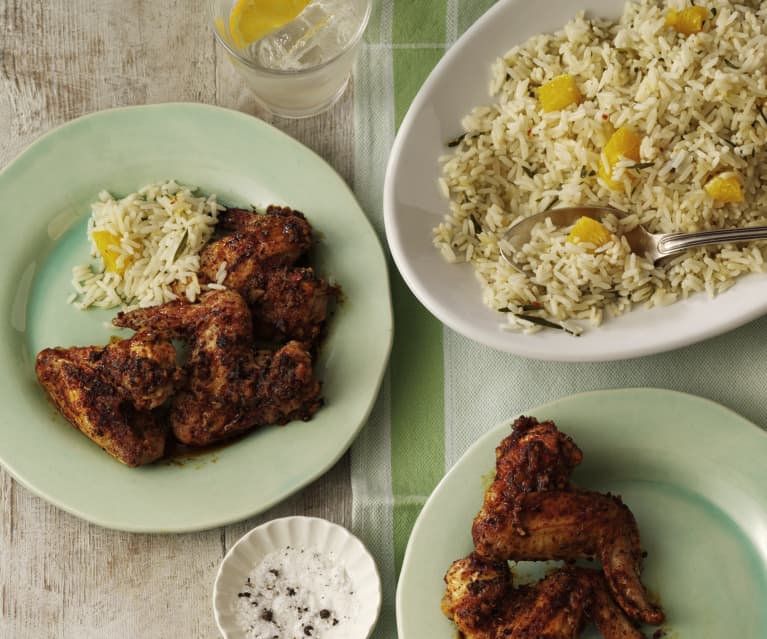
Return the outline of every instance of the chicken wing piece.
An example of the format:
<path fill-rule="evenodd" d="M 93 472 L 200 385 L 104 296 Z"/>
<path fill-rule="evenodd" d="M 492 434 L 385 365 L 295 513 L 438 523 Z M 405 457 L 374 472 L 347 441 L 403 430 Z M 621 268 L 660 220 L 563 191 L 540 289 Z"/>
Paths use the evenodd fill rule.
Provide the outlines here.
<path fill-rule="evenodd" d="M 496 450 L 496 479 L 488 492 L 495 502 L 500 502 L 518 528 L 518 518 L 520 506 L 519 497 L 529 492 L 554 489 L 565 490 L 570 488 L 570 473 L 582 460 L 582 452 L 569 436 L 558 431 L 556 425 L 550 421 L 539 422 L 535 417 L 520 416 L 512 426 L 512 433 L 501 441 Z"/>
<path fill-rule="evenodd" d="M 585 611 L 592 599 L 590 590 L 564 572 L 555 573 L 534 585 L 514 588 L 508 566 L 504 561 L 487 561 L 474 553 L 453 563 L 445 575 L 446 589 L 442 602 L 443 613 L 454 621 L 459 631 L 468 639 L 494 639 L 498 637 L 513 639 L 572 639 L 578 636 L 585 621 Z"/>
<path fill-rule="evenodd" d="M 606 578 L 615 598 L 629 616 L 653 624 L 662 623 L 663 612 L 650 601 L 640 581 L 642 557 L 638 528 L 632 513 L 618 497 L 574 489 L 570 483 L 569 474 L 582 459 L 582 453 L 570 438 L 559 431 L 553 422 L 539 422 L 533 417 L 520 417 L 514 424 L 514 430 L 496 449 L 496 478 L 486 492 L 482 508 L 474 520 L 473 533 L 476 550 L 486 558 L 523 560 L 572 559 L 597 556 L 602 562 Z"/>
<path fill-rule="evenodd" d="M 330 301 L 336 297 L 338 290 L 316 274 L 312 268 L 279 268 L 266 274 L 263 295 L 251 306 L 256 336 L 263 339 L 280 340 L 286 339 L 312 343 L 320 336 L 328 315 Z"/>
<path fill-rule="evenodd" d="M 297 218 L 305 221 L 305 217 L 303 213 L 292 208 L 273 205 L 269 205 L 264 214 L 259 214 L 254 211 L 246 209 L 230 208 L 219 214 L 218 223 L 224 230 L 240 232 L 261 232 L 265 216 L 289 218 Z"/>
<path fill-rule="evenodd" d="M 504 493 L 510 496 L 516 494 L 544 490 L 564 490 L 570 486 L 570 475 L 575 467 L 582 461 L 583 455 L 581 451 L 569 436 L 560 432 L 552 421 L 539 422 L 535 417 L 523 416 L 514 421 L 512 433 L 504 439 L 496 449 L 496 462 L 497 478 Z"/>
<path fill-rule="evenodd" d="M 219 215 L 219 223 L 222 228 L 233 230 L 234 232 L 206 245 L 200 255 L 200 276 L 203 281 L 216 282 L 221 267 L 227 272 L 222 284 L 239 292 L 249 303 L 253 303 L 263 294 L 265 273 L 273 269 L 292 265 L 312 246 L 313 239 L 311 226 L 302 213 L 288 208 L 269 207 L 264 214 L 238 209 L 228 209 Z"/>
<path fill-rule="evenodd" d="M 254 425 L 249 418 L 249 409 L 255 397 L 256 385 L 256 360 L 253 348 L 251 315 L 245 302 L 237 292 L 225 290 L 204 293 L 196 305 L 180 301 L 118 314 L 112 322 L 116 325 L 140 330 L 148 327 L 188 341 L 190 348 L 184 368 L 186 377 L 172 401 L 170 419 L 174 434 L 183 444 L 202 445 L 242 432 Z"/>
<path fill-rule="evenodd" d="M 205 293 L 197 304 L 176 302 L 119 314 L 114 321 L 115 325 L 138 329 L 149 327 L 186 340 L 191 348 L 184 368 L 186 378 L 171 402 L 170 420 L 175 437 L 185 444 L 199 446 L 232 437 L 259 425 L 282 424 L 297 418 L 308 419 L 320 406 L 320 383 L 314 378 L 310 355 L 297 343 L 291 342 L 275 353 L 256 350 L 253 343 L 252 321 L 249 309 L 243 298 L 236 291 L 224 290 Z"/>
<path fill-rule="evenodd" d="M 312 417 L 322 405 L 320 394 L 321 384 L 314 376 L 311 356 L 305 349 L 302 343 L 291 341 L 279 349 L 270 357 L 266 366 L 261 369 L 257 384 L 257 394 L 253 417 L 259 425 L 282 424 L 299 419 L 306 421 Z"/>
<path fill-rule="evenodd" d="M 639 631 L 614 600 L 602 573 L 598 571 L 589 571 L 594 599 L 589 611 L 589 615 L 605 639 L 644 639 L 644 634 Z"/>
<path fill-rule="evenodd" d="M 594 619 L 605 639 L 641 639 L 643 635 L 635 629 L 608 595 L 602 576 L 598 571 L 574 567 L 561 569 L 536 583 L 514 588 L 509 567 L 505 561 L 490 561 L 482 559 L 476 552 L 453 563 L 445 575 L 446 589 L 442 604 L 443 613 L 453 620 L 465 639 L 573 639 L 579 635 L 588 618 Z"/>
<path fill-rule="evenodd" d="M 652 624 L 660 624 L 664 617 L 660 608 L 651 602 L 640 580 L 642 557 L 638 528 L 632 513 L 618 497 L 587 491 L 544 491 L 525 494 L 516 502 L 519 508 L 514 517 L 505 500 L 495 501 L 491 486 L 480 512 L 475 519 L 472 530 L 475 547 L 480 556 L 493 559 L 530 560 L 568 560 L 597 557 L 602 564 L 606 579 L 617 602 L 630 617 Z"/>
<path fill-rule="evenodd" d="M 143 330 L 130 338 L 105 346 L 62 348 L 48 348 L 39 353 L 36 360 L 36 373 L 39 380 L 63 415 L 79 430 L 119 461 L 129 466 L 137 466 L 155 461 L 163 456 L 168 429 L 149 411 L 165 402 L 172 394 L 177 374 L 175 349 L 168 340 Z"/>
<path fill-rule="evenodd" d="M 309 420 L 321 406 L 320 383 L 314 377 L 310 356 L 298 342 L 290 342 L 276 352 L 262 350 L 243 355 L 228 381 L 232 386 L 224 396 L 215 398 L 199 386 L 193 391 L 181 390 L 171 405 L 171 423 L 175 437 L 188 445 L 200 446 L 232 437 L 258 426 L 281 425 L 297 419 Z M 239 388 L 239 395 L 233 392 Z"/>
<path fill-rule="evenodd" d="M 121 397 L 129 401 L 139 410 L 151 410 L 160 406 L 172 395 L 180 373 L 177 367 L 177 356 L 174 346 L 167 337 L 146 330 L 136 334 L 132 338 L 114 341 L 102 350 L 92 347 L 67 349 L 73 361 L 87 361 L 96 365 L 96 369 L 104 380 L 115 388 L 115 392 Z"/>

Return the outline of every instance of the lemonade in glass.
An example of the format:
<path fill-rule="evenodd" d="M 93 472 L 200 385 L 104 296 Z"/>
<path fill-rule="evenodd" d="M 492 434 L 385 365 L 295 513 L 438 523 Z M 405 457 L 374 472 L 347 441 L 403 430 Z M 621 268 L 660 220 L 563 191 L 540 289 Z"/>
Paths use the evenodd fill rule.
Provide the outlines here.
<path fill-rule="evenodd" d="M 328 109 L 344 93 L 356 56 L 357 50 L 370 14 L 372 0 L 211 0 L 211 10 L 217 37 L 232 62 L 260 103 L 272 113 L 285 117 L 307 117 Z"/>

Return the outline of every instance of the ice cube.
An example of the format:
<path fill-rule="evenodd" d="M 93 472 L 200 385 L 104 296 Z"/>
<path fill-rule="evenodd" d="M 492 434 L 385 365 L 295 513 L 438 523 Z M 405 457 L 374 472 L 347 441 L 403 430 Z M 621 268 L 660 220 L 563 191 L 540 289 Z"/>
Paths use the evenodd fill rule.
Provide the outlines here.
<path fill-rule="evenodd" d="M 295 70 L 307 68 L 321 64 L 338 54 L 354 36 L 358 29 L 363 16 L 363 3 L 352 0 L 316 0 L 310 2 L 297 18 L 251 45 L 249 52 L 251 57 L 264 67 L 282 70 Z"/>

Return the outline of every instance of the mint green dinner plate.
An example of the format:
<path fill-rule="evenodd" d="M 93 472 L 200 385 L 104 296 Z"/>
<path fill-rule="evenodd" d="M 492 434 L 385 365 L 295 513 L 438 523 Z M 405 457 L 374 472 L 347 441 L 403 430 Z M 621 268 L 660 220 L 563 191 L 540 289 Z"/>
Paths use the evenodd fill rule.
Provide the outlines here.
<path fill-rule="evenodd" d="M 721 639 L 725 637 L 767 637 L 767 475 L 767 435 L 756 426 L 718 404 L 693 396 L 657 389 L 625 389 L 593 392 L 572 396 L 524 412 L 528 415 L 555 420 L 561 430 L 572 436 L 584 453 L 584 460 L 573 476 L 580 486 L 621 494 L 636 516 L 646 556 L 642 580 L 664 607 L 667 617 L 664 637 L 671 639 Z M 494 449 L 509 432 L 510 419 L 481 437 L 452 468 L 425 504 L 411 535 L 401 571 L 396 600 L 399 639 L 456 639 L 455 627 L 440 611 L 444 574 L 451 563 L 472 550 L 470 527 L 494 472 Z M 514 571 L 524 579 L 541 577 L 546 568 L 539 563 L 525 562 Z M 592 624 L 581 636 L 587 639 L 601 637 Z M 644 632 L 649 638 L 656 629 L 648 626 Z"/>
<path fill-rule="evenodd" d="M 40 138 L 0 174 L 0 196 L 5 224 L 0 243 L 2 309 L 6 309 L 0 349 L 3 383 L 0 393 L 0 463 L 24 486 L 66 511 L 103 526 L 129 531 L 180 532 L 219 526 L 251 516 L 280 501 L 326 471 L 343 454 L 367 418 L 380 386 L 391 346 L 392 320 L 386 260 L 374 231 L 346 184 L 322 159 L 296 141 L 258 119 L 236 112 L 197 104 L 168 104 L 103 111 L 75 120 Z M 261 429 L 233 444 L 198 456 L 132 469 L 122 466 L 70 426 L 55 410 L 34 377 L 34 356 L 43 347 L 106 343 L 114 332 L 106 325 L 116 311 L 79 311 L 67 303 L 72 266 L 89 260 L 85 226 L 90 204 L 102 188 L 122 196 L 148 183 L 167 179 L 193 185 L 231 205 L 288 205 L 303 211 L 322 238 L 313 260 L 321 274 L 334 277 L 343 288 L 344 300 L 334 315 L 317 367 L 326 404 L 311 421 Z"/>

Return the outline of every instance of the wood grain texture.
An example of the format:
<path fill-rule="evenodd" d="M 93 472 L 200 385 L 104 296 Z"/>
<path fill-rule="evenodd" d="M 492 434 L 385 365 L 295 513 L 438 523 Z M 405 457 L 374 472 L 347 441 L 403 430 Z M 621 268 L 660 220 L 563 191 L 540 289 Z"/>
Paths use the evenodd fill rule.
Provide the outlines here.
<path fill-rule="evenodd" d="M 319 117 L 298 121 L 274 119 L 261 111 L 217 48 L 207 21 L 205 3 L 189 0 L 105 0 L 95 3 L 82 0 L 50 0 L 44 3 L 15 0 L 0 0 L 0 168 L 5 166 L 34 139 L 54 127 L 83 114 L 110 107 L 173 101 L 190 101 L 217 104 L 262 117 L 319 153 L 351 184 L 353 138 L 351 88 L 333 109 Z M 348 454 L 332 470 L 309 487 L 261 516 L 224 528 L 184 535 L 140 535 L 107 530 L 87 523 L 61 511 L 29 492 L 0 470 L 0 634 L 2 638 L 152 639 L 217 637 L 210 604 L 213 580 L 218 564 L 231 544 L 254 525 L 278 516 L 304 514 L 320 516 L 347 526 L 351 525 L 351 496 Z"/>

